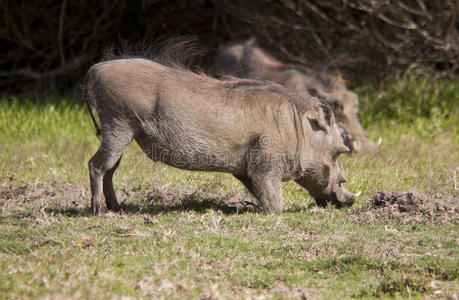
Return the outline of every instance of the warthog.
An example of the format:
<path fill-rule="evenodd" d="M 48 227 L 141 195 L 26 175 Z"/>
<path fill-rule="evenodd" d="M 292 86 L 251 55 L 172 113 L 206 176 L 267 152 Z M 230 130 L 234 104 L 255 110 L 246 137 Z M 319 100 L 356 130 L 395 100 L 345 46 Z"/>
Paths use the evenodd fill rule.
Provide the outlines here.
<path fill-rule="evenodd" d="M 265 51 L 256 45 L 254 39 L 250 39 L 244 43 L 221 47 L 217 59 L 217 70 L 222 74 L 234 76 L 241 78 L 247 78 L 269 80 L 280 84 L 296 92 L 304 94 L 307 93 L 321 98 L 328 102 L 331 106 L 338 125 L 346 131 L 347 135 L 346 145 L 352 150 L 357 152 L 376 148 L 376 144 L 372 142 L 368 139 L 368 135 L 362 127 L 358 119 L 359 104 L 357 95 L 347 89 L 343 80 L 339 77 L 332 76 L 322 72 L 318 72 L 304 66 L 284 64 L 274 58 Z"/>
<path fill-rule="evenodd" d="M 227 172 L 233 174 L 257 199 L 256 209 L 267 212 L 282 212 L 281 181 L 294 180 L 310 192 L 320 206 L 331 202 L 338 206 L 351 206 L 356 196 L 348 191 L 343 185 L 346 180 L 338 162 L 338 154 L 350 151 L 346 147 L 329 105 L 313 97 L 299 97 L 278 84 L 262 81 L 237 79 L 223 81 L 176 67 L 169 67 L 147 59 L 119 59 L 100 63 L 91 67 L 85 76 L 84 91 L 90 112 L 95 108 L 100 121 L 100 126 L 93 120 L 101 135 L 101 146 L 89 162 L 89 170 L 92 194 L 91 208 L 96 213 L 106 210 L 101 201 L 104 194 L 107 208 L 115 211 L 120 209 L 113 186 L 112 178 L 126 148 L 134 139 L 152 161 L 160 161 L 175 167 L 188 170 Z"/>

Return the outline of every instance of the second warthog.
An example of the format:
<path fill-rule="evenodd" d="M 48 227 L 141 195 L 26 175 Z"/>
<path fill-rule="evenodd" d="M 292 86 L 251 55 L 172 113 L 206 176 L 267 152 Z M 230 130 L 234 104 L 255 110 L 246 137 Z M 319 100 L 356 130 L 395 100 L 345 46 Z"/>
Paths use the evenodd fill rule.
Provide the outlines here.
<path fill-rule="evenodd" d="M 112 181 L 113 174 L 118 166 L 123 152 L 134 139 L 152 161 L 161 161 L 172 166 L 189 170 L 213 171 L 232 173 L 258 199 L 257 208 L 267 212 L 282 212 L 281 181 L 294 180 L 309 191 L 320 205 L 330 202 L 340 206 L 352 205 L 355 196 L 342 185 L 346 180 L 338 162 L 339 154 L 350 150 L 344 145 L 342 136 L 328 105 L 314 97 L 300 98 L 279 85 L 262 81 L 240 79 L 223 81 L 174 67 L 169 67 L 147 59 L 121 59 L 99 63 L 90 68 L 85 79 L 84 90 L 90 109 L 94 106 L 100 120 L 101 146 L 89 163 L 92 196 L 91 207 L 95 213 L 105 210 L 102 200 L 104 196 L 108 209 L 119 210 Z"/>
<path fill-rule="evenodd" d="M 353 92 L 347 89 L 343 80 L 339 77 L 322 72 L 318 72 L 306 67 L 299 65 L 284 64 L 270 55 L 264 50 L 257 46 L 254 39 L 250 39 L 245 42 L 237 44 L 221 47 L 218 54 L 217 61 L 217 69 L 220 73 L 241 78 L 263 79 L 278 83 L 295 92 L 303 94 L 310 94 L 321 98 L 328 102 L 332 108 L 338 125 L 346 131 L 347 137 L 346 143 L 352 150 L 357 152 L 376 149 L 377 145 L 368 139 L 368 135 L 362 127 L 358 118 L 359 104 L 357 95 Z"/>

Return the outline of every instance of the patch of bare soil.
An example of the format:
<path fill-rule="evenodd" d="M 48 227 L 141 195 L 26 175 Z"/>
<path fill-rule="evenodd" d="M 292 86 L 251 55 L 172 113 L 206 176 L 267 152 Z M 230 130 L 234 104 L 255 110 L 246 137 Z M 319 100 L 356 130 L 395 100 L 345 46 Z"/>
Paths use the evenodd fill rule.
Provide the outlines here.
<path fill-rule="evenodd" d="M 370 206 L 351 213 L 355 221 L 359 223 L 373 223 L 377 221 L 394 219 L 404 223 L 414 223 L 451 224 L 459 222 L 459 197 L 446 197 L 439 194 L 435 194 L 431 195 L 416 191 L 406 191 L 402 192 L 390 191 L 378 191 L 371 200 Z"/>
<path fill-rule="evenodd" d="M 70 208 L 82 208 L 86 205 L 88 192 L 87 187 L 81 184 L 55 182 L 43 182 L 36 180 L 32 182 L 27 182 L 10 177 L 5 180 L 0 181 L 0 202 L 1 212 L 6 216 L 16 215 L 29 210 L 40 211 L 43 215 L 48 207 L 60 210 L 64 210 Z"/>
<path fill-rule="evenodd" d="M 34 214 L 41 216 L 51 212 L 73 212 L 85 210 L 89 205 L 90 193 L 88 185 L 77 183 L 45 182 L 38 181 L 28 182 L 11 177 L 0 179 L 0 206 L 2 217 L 10 217 Z M 134 211 L 143 211 L 155 213 L 177 210 L 202 210 L 213 208 L 228 212 L 241 211 L 256 205 L 249 201 L 249 197 L 241 192 L 229 194 L 222 193 L 218 194 L 209 194 L 194 190 L 189 191 L 181 190 L 173 190 L 164 186 L 151 189 L 146 192 L 131 190 L 122 187 L 117 191 L 118 201 L 125 204 L 124 209 Z M 131 199 L 138 199 L 138 202 L 132 204 Z"/>

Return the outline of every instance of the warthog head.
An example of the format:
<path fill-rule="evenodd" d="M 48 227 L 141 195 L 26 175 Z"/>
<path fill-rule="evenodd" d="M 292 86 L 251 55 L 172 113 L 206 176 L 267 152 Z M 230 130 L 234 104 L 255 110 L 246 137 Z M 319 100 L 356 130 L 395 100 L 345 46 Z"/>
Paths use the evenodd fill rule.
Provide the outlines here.
<path fill-rule="evenodd" d="M 317 84 L 313 88 L 309 87 L 307 92 L 322 99 L 331 105 L 338 126 L 345 130 L 345 143 L 352 151 L 359 152 L 377 149 L 377 145 L 368 139 L 368 134 L 361 125 L 358 117 L 359 107 L 359 103 L 358 96 L 353 92 L 347 89 L 343 81 L 340 77 L 335 77 L 328 75 L 320 75 L 316 77 L 321 84 Z"/>
<path fill-rule="evenodd" d="M 217 63 L 217 68 L 221 73 L 244 78 L 250 78 L 267 80 L 275 82 L 280 84 L 295 92 L 302 94 L 308 93 L 313 96 L 318 97 L 330 104 L 335 115 L 338 126 L 345 130 L 346 144 L 352 151 L 361 152 L 378 148 L 377 145 L 368 139 L 368 135 L 362 127 L 358 119 L 359 103 L 357 95 L 347 88 L 344 81 L 339 76 L 335 76 L 300 65 L 289 64 L 285 64 L 275 58 L 257 45 L 254 39 L 250 39 L 242 43 L 220 48 Z"/>
<path fill-rule="evenodd" d="M 310 136 L 309 147 L 315 150 L 306 151 L 301 159 L 302 169 L 302 177 L 297 179 L 296 182 L 308 190 L 311 196 L 314 197 L 318 205 L 323 206 L 330 202 L 339 207 L 353 205 L 354 199 L 360 195 L 360 193 L 354 194 L 348 191 L 343 185 L 347 180 L 338 160 L 340 154 L 350 152 L 344 141 L 344 131 L 338 127 L 330 107 L 327 103 L 322 102 L 314 107 L 320 111 L 319 116 L 307 117 L 310 128 L 314 133 Z M 311 114 L 308 111 L 307 115 Z"/>

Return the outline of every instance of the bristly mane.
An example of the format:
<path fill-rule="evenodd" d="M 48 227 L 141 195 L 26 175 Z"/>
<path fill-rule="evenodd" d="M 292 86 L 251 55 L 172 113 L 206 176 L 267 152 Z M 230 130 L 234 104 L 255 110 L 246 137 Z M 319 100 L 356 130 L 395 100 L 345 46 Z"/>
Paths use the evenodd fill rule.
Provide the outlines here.
<path fill-rule="evenodd" d="M 151 60 L 165 66 L 178 69 L 187 70 L 197 73 L 202 73 L 202 69 L 199 67 L 202 63 L 203 58 L 208 54 L 208 50 L 201 47 L 196 37 L 190 36 L 171 36 L 167 35 L 153 40 L 146 39 L 137 43 L 129 44 L 129 41 L 124 41 L 120 47 L 109 47 L 105 49 L 102 61 L 106 61 L 118 59 L 137 58 L 141 58 Z"/>

